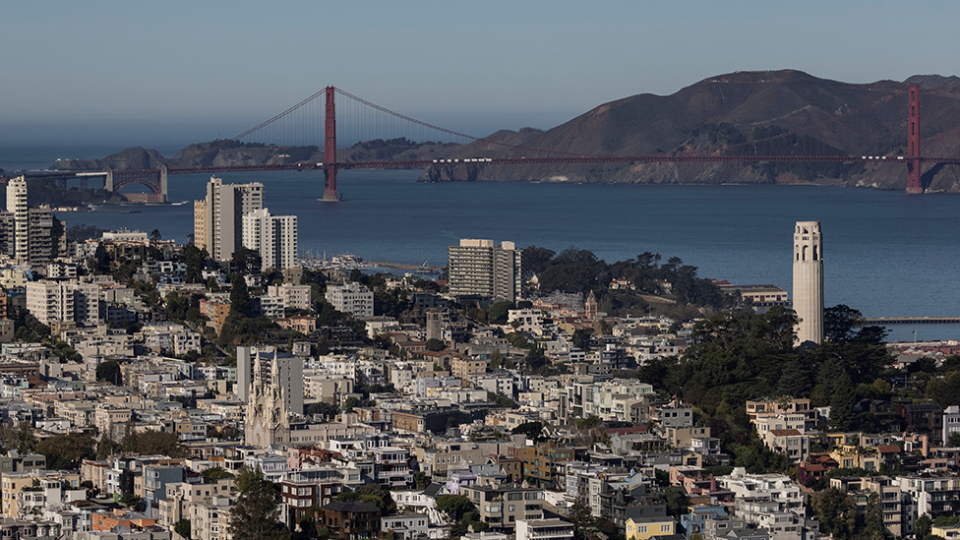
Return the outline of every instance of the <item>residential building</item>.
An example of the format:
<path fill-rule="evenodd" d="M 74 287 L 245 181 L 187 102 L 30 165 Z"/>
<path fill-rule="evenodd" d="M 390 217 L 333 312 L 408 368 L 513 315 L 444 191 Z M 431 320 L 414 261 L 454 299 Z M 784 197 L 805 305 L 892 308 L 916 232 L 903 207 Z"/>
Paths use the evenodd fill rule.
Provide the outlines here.
<path fill-rule="evenodd" d="M 429 518 L 426 514 L 422 514 L 410 512 L 407 512 L 397 515 L 386 516 L 381 518 L 381 533 L 393 533 L 393 538 L 399 540 L 411 540 L 428 536 L 430 522 Z"/>
<path fill-rule="evenodd" d="M 49 326 L 56 322 L 72 322 L 82 326 L 94 326 L 98 324 L 99 318 L 99 289 L 96 284 L 79 282 L 75 280 L 58 282 L 52 281 L 40 281 L 28 282 L 26 288 L 26 300 L 27 310 L 42 323 Z"/>
<path fill-rule="evenodd" d="M 501 300 L 515 301 L 519 296 L 521 288 L 521 251 L 516 249 L 514 242 L 502 242 L 500 246 L 495 246 L 493 240 L 461 239 L 458 246 L 448 246 L 449 292 L 453 295 L 476 295 Z"/>
<path fill-rule="evenodd" d="M 29 223 L 29 215 L 27 203 L 27 184 L 24 175 L 8 181 L 7 188 L 6 208 L 13 216 L 14 230 L 11 255 L 19 260 L 27 261 L 29 252 L 29 241 L 28 237 Z"/>
<path fill-rule="evenodd" d="M 649 516 L 651 517 L 628 518 L 626 522 L 625 531 L 625 536 L 626 540 L 646 540 L 652 537 L 670 535 L 674 534 L 675 528 L 675 522 L 672 516 Z"/>
<path fill-rule="evenodd" d="M 342 285 L 328 285 L 325 296 L 327 301 L 338 311 L 351 314 L 358 318 L 371 317 L 374 315 L 374 302 L 373 293 L 364 286 L 355 282 L 348 282 Z"/>
<path fill-rule="evenodd" d="M 242 247 L 243 216 L 263 208 L 263 187 L 262 183 L 238 184 L 224 184 L 221 178 L 212 177 L 207 186 L 206 199 L 194 203 L 194 241 L 196 246 L 207 251 L 215 261 L 229 261 L 235 251 Z"/>
<path fill-rule="evenodd" d="M 528 520 L 518 520 L 516 526 L 516 540 L 572 540 L 574 536 L 574 529 L 573 524 L 561 519 L 554 518 L 554 519 Z"/>
<path fill-rule="evenodd" d="M 298 223 L 297 216 L 272 216 L 267 208 L 262 208 L 242 216 L 242 239 L 243 247 L 256 251 L 261 255 L 261 270 L 292 268 L 296 266 L 298 250 Z"/>
<path fill-rule="evenodd" d="M 381 530 L 381 513 L 379 508 L 376 504 L 358 501 L 333 501 L 319 509 L 320 523 L 330 531 L 330 538 L 342 540 L 354 540 L 377 537 Z"/>
<path fill-rule="evenodd" d="M 291 283 L 284 283 L 281 285 L 271 285 L 267 287 L 267 294 L 273 296 L 281 298 L 282 304 L 284 309 L 293 309 L 308 310 L 312 308 L 311 296 L 312 292 L 310 285 L 298 285 Z"/>
<path fill-rule="evenodd" d="M 515 531 L 518 520 L 543 520 L 543 507 L 544 493 L 542 489 L 536 488 L 527 488 L 515 483 L 504 483 L 497 485 L 476 485 L 460 487 L 461 494 L 467 497 L 477 509 L 477 518 L 487 523 L 494 532 L 504 532 Z"/>

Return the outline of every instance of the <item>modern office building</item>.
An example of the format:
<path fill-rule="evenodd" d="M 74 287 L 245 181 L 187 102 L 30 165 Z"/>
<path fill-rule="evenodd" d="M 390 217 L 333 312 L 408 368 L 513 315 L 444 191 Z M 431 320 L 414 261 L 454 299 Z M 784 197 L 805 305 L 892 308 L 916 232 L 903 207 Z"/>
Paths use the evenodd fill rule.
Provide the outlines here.
<path fill-rule="evenodd" d="M 796 223 L 794 236 L 793 305 L 800 321 L 797 328 L 797 344 L 803 344 L 809 342 L 820 345 L 823 340 L 823 245 L 820 223 L 815 221 L 802 221 Z"/>
<path fill-rule="evenodd" d="M 502 242 L 500 246 L 495 246 L 493 240 L 461 239 L 459 246 L 448 246 L 448 268 L 450 293 L 454 295 L 477 295 L 494 299 L 514 301 L 519 297 L 521 286 L 521 252 L 517 250 L 513 242 Z"/>
<path fill-rule="evenodd" d="M 236 250 L 240 249 L 242 244 L 243 216 L 263 208 L 263 187 L 262 183 L 238 184 L 224 184 L 221 178 L 212 177 L 207 186 L 207 194 L 204 200 L 195 201 L 194 210 L 194 243 L 199 248 L 207 250 L 211 257 L 218 261 L 229 261 Z"/>
<path fill-rule="evenodd" d="M 271 268 L 278 269 L 286 269 L 295 267 L 297 262 L 298 242 L 297 216 L 272 216 L 267 208 L 262 208 L 242 216 L 242 243 L 243 247 L 256 251 L 261 255 L 261 271 Z"/>

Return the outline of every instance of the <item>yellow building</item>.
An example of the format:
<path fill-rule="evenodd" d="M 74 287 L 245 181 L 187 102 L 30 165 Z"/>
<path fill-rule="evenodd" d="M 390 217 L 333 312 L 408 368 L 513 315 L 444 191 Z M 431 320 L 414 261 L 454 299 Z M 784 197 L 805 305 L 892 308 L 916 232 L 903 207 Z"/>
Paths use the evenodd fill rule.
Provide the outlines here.
<path fill-rule="evenodd" d="M 646 540 L 654 536 L 673 535 L 675 530 L 675 522 L 672 517 L 666 516 L 662 517 L 647 517 L 631 518 L 626 521 L 626 540 Z"/>
<path fill-rule="evenodd" d="M 838 464 L 842 468 L 860 468 L 868 470 L 880 470 L 881 459 L 876 449 L 872 447 L 865 447 L 857 445 L 846 444 L 831 450 L 830 455 Z"/>
<path fill-rule="evenodd" d="M 6 473 L 2 474 L 2 482 L 0 482 L 0 500 L 2 500 L 2 512 L 4 517 L 11 518 L 16 518 L 20 517 L 19 499 L 18 495 L 26 491 L 35 491 L 43 480 L 59 481 L 64 485 L 76 489 L 80 488 L 81 477 L 78 471 L 40 470 L 22 472 Z"/>

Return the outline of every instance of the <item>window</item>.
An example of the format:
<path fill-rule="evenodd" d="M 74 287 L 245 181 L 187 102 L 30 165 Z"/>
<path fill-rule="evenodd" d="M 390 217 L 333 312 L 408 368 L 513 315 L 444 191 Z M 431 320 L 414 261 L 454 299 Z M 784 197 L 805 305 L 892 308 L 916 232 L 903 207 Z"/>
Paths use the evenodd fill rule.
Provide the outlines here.
<path fill-rule="evenodd" d="M 667 524 L 668 525 L 662 525 L 661 528 L 661 532 L 671 532 L 671 525 Z"/>

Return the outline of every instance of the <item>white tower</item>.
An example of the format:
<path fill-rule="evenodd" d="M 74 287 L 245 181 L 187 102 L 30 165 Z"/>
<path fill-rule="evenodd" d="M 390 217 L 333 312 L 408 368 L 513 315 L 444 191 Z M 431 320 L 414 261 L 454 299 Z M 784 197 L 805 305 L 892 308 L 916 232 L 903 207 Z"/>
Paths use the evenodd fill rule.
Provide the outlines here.
<path fill-rule="evenodd" d="M 27 185 L 24 175 L 10 180 L 7 186 L 7 209 L 14 217 L 14 241 L 11 247 L 12 254 L 16 259 L 27 260 L 29 243 L 28 234 L 29 223 L 27 201 Z"/>
<path fill-rule="evenodd" d="M 820 223 L 816 221 L 801 221 L 796 223 L 794 239 L 793 294 L 793 306 L 800 320 L 797 330 L 797 344 L 810 342 L 821 344 L 823 339 L 823 247 Z"/>

